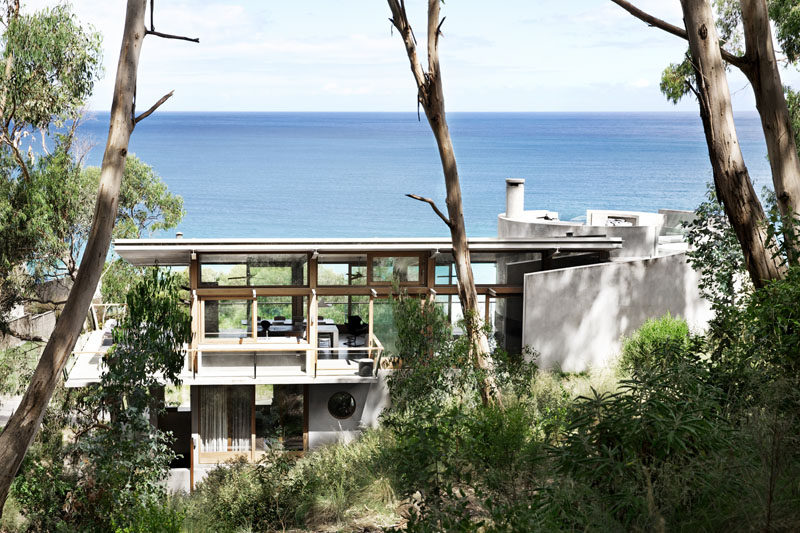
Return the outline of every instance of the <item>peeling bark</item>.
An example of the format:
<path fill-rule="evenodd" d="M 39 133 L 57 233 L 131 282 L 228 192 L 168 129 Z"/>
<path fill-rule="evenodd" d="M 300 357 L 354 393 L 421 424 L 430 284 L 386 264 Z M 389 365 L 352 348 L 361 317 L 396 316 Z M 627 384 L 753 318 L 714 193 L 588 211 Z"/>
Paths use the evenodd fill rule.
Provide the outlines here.
<path fill-rule="evenodd" d="M 775 249 L 767 245 L 766 221 L 764 212 L 752 185 L 742 154 L 734 124 L 728 84 L 710 4 L 705 0 L 681 0 L 687 34 L 696 75 L 696 89 L 716 190 L 743 250 L 747 269 L 755 286 L 760 287 L 768 280 L 780 278 L 782 273 Z"/>
<path fill-rule="evenodd" d="M 742 20 L 744 31 L 747 66 L 741 69 L 752 85 L 766 143 L 778 207 L 784 217 L 798 217 L 798 208 L 800 200 L 800 158 L 798 154 L 775 53 L 767 8 L 766 0 L 741 0 Z"/>

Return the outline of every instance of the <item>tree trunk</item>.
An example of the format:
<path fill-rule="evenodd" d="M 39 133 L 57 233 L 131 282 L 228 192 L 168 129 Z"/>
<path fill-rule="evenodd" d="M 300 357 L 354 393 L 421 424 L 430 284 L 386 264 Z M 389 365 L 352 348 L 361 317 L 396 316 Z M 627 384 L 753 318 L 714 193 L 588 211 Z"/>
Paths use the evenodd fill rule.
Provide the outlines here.
<path fill-rule="evenodd" d="M 767 9 L 766 0 L 741 0 L 741 6 L 746 50 L 745 54 L 746 64 L 742 69 L 752 86 L 766 142 L 778 207 L 784 217 L 797 217 L 800 198 L 800 162 L 775 54 Z"/>
<path fill-rule="evenodd" d="M 134 127 L 133 112 L 138 62 L 145 31 L 144 18 L 147 0 L 128 0 L 124 30 L 111 109 L 109 134 L 102 164 L 101 176 L 93 223 L 77 276 L 63 311 L 46 346 L 20 405 L 0 435 L 0 515 L 11 484 L 40 425 L 46 408 L 80 333 L 105 262 L 117 213 L 118 199 L 130 135 Z"/>
<path fill-rule="evenodd" d="M 774 254 L 774 247 L 768 248 L 765 215 L 755 192 L 743 159 L 734 124 L 728 85 L 711 8 L 707 0 L 681 0 L 693 64 L 696 74 L 697 95 L 717 194 L 742 247 L 748 271 L 755 286 L 760 287 L 768 280 L 781 278 L 782 270 Z"/>
<path fill-rule="evenodd" d="M 391 21 L 402 37 L 418 89 L 418 102 L 422 106 L 437 143 L 444 174 L 447 194 L 446 200 L 448 216 L 445 220 L 450 230 L 456 271 L 459 297 L 466 318 L 467 334 L 470 339 L 476 366 L 486 372 L 481 394 L 484 405 L 498 400 L 493 376 L 493 365 L 489 352 L 488 340 L 483 329 L 478 306 L 477 293 L 472 270 L 463 213 L 460 184 L 454 151 L 446 119 L 438 52 L 438 42 L 441 24 L 439 18 L 440 0 L 428 0 L 427 50 L 428 58 L 428 73 L 424 71 L 417 55 L 415 38 L 407 18 L 404 3 L 394 0 L 387 0 L 393 16 Z M 435 212 L 444 218 L 432 202 Z"/>
<path fill-rule="evenodd" d="M 457 277 L 457 287 L 462 308 L 465 312 L 467 331 L 473 345 L 477 366 L 487 372 L 490 378 L 493 364 L 488 356 L 489 350 L 488 340 L 482 327 L 481 312 L 479 308 L 464 220 L 459 177 L 452 143 L 445 115 L 440 73 L 437 69 L 429 84 L 429 89 L 433 94 L 428 95 L 427 103 L 424 107 L 426 116 L 436 139 L 444 174 L 447 194 L 446 199 L 453 253 Z M 494 383 L 488 383 L 480 390 L 484 404 L 491 402 L 494 394 Z M 439 0 L 431 0 L 438 5 Z"/>

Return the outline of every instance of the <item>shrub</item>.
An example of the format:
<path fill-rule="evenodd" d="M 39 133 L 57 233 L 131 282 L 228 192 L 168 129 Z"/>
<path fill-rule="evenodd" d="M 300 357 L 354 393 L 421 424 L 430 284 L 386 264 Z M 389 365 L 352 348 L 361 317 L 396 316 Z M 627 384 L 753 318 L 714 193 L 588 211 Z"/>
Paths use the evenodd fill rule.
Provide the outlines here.
<path fill-rule="evenodd" d="M 648 320 L 628 338 L 623 341 L 619 365 L 624 371 L 636 374 L 650 369 L 663 368 L 671 363 L 674 357 L 681 357 L 689 347 L 689 327 L 683 318 L 673 318 L 669 313 L 660 318 Z"/>
<path fill-rule="evenodd" d="M 661 475 L 669 465 L 685 467 L 696 459 L 724 454 L 731 449 L 731 424 L 721 416 L 724 394 L 711 380 L 712 367 L 699 357 L 686 350 L 684 343 L 657 343 L 650 345 L 656 354 L 643 349 L 640 354 L 645 362 L 657 355 L 664 360 L 641 365 L 631 379 L 622 381 L 618 391 L 576 398 L 568 416 L 569 423 L 550 453 L 559 472 L 596 490 L 615 519 L 626 526 L 657 527 L 663 518 L 659 510 L 661 502 L 655 500 L 655 488 L 664 480 Z"/>

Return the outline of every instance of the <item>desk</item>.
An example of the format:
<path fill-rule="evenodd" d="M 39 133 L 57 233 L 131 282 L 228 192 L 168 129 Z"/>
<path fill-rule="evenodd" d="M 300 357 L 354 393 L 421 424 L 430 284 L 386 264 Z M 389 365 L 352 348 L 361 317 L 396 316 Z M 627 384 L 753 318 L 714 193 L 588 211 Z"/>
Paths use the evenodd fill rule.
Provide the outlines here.
<path fill-rule="evenodd" d="M 306 324 L 293 324 L 291 320 L 273 322 L 269 327 L 269 336 L 290 336 L 305 337 Z M 339 330 L 333 319 L 326 319 L 318 322 L 318 333 L 328 333 L 332 335 L 332 342 L 331 349 L 339 347 Z M 261 331 L 261 326 L 259 325 L 257 330 Z"/>

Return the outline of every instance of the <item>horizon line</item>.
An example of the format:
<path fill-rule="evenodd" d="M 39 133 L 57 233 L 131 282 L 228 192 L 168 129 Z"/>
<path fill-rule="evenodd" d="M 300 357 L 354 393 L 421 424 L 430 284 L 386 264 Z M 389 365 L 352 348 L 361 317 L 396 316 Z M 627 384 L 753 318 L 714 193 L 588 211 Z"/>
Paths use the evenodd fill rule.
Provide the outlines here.
<path fill-rule="evenodd" d="M 670 110 L 648 110 L 545 110 L 491 111 L 483 110 L 477 111 L 453 110 L 446 113 L 503 114 L 564 114 L 568 113 L 581 114 L 598 114 L 602 113 L 609 114 L 641 113 L 656 114 L 686 114 L 699 115 L 699 111 L 692 111 L 680 109 Z M 341 114 L 367 113 L 382 114 L 408 114 L 417 115 L 416 111 L 380 110 L 211 110 L 190 109 L 186 110 L 159 110 L 155 115 L 161 114 L 184 113 L 273 113 L 298 114 L 305 113 L 309 114 L 316 113 Z M 738 111 L 734 110 L 734 115 L 746 113 L 751 114 L 757 114 L 757 110 L 748 109 Z M 110 113 L 110 109 L 88 109 L 87 113 Z"/>

